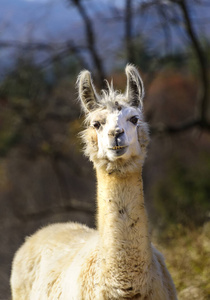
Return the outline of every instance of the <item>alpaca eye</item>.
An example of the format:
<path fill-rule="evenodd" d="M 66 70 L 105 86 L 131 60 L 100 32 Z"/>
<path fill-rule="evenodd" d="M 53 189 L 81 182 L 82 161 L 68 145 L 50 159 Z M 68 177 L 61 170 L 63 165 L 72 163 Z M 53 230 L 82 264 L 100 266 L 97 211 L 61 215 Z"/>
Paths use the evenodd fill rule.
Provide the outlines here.
<path fill-rule="evenodd" d="M 96 121 L 93 123 L 93 127 L 97 129 L 99 129 L 101 125 L 100 122 Z"/>
<path fill-rule="evenodd" d="M 130 118 L 129 121 L 135 125 L 136 125 L 139 119 L 137 116 L 134 116 Z"/>

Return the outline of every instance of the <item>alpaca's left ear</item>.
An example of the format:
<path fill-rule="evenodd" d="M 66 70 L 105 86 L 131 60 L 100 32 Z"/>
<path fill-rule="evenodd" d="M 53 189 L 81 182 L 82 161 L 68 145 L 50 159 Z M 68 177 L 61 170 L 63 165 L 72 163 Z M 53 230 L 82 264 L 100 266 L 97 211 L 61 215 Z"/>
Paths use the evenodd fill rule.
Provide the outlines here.
<path fill-rule="evenodd" d="M 131 106 L 138 107 L 142 108 L 143 107 L 144 87 L 143 82 L 138 71 L 137 70 L 133 65 L 127 65 L 125 69 L 126 74 L 127 78 L 127 85 L 126 96 L 127 100 Z"/>
<path fill-rule="evenodd" d="M 92 81 L 90 72 L 86 70 L 83 70 L 78 77 L 77 82 L 78 89 L 79 93 L 79 97 L 82 103 L 84 110 L 87 112 L 95 110 L 98 106 L 98 97 L 93 84 Z"/>

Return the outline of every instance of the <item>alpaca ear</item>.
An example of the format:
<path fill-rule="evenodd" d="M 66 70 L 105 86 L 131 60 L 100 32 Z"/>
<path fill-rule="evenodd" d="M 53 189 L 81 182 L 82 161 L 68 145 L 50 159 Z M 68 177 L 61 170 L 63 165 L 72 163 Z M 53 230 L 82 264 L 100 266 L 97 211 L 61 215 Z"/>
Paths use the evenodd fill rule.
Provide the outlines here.
<path fill-rule="evenodd" d="M 79 97 L 82 103 L 82 105 L 85 111 L 87 112 L 95 110 L 98 106 L 98 97 L 93 84 L 92 81 L 90 72 L 86 70 L 83 70 L 78 77 L 77 82 L 78 89 L 79 93 Z"/>
<path fill-rule="evenodd" d="M 125 69 L 126 74 L 127 78 L 127 85 L 126 96 L 128 100 L 127 100 L 131 106 L 138 107 L 142 108 L 143 107 L 144 87 L 143 82 L 138 71 L 137 70 L 133 65 L 127 65 Z"/>

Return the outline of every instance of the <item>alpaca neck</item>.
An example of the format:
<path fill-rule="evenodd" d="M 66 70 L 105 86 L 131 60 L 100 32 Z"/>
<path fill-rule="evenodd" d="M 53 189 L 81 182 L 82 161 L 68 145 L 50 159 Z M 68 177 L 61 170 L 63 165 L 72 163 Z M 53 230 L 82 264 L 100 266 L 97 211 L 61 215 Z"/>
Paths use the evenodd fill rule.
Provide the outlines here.
<path fill-rule="evenodd" d="M 119 288 L 120 282 L 125 282 L 125 276 L 127 281 L 127 288 L 135 290 L 135 277 L 140 277 L 138 275 L 148 271 L 148 267 L 151 263 L 151 246 L 148 227 L 148 219 L 144 204 L 143 188 L 141 171 L 138 173 L 132 173 L 125 177 L 121 177 L 115 173 L 109 174 L 105 171 L 100 169 L 101 170 L 97 170 L 98 190 L 98 227 L 100 238 L 100 252 L 102 268 L 106 270 L 111 282 L 111 274 L 117 272 L 119 281 L 116 285 L 116 288 Z M 138 284 L 136 281 L 136 287 Z"/>

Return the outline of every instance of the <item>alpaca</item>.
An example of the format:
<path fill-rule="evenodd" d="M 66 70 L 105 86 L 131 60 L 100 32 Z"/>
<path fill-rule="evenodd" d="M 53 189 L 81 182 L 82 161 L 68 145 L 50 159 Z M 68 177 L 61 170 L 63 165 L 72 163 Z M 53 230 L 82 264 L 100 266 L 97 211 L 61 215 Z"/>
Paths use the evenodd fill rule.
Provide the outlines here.
<path fill-rule="evenodd" d="M 148 225 L 148 219 L 144 203 L 142 179 L 142 168 L 146 154 L 146 148 L 149 140 L 148 127 L 143 118 L 143 104 L 144 88 L 142 80 L 136 68 L 128 64 L 125 69 L 127 78 L 127 87 L 124 94 L 114 90 L 113 85 L 107 84 L 107 88 L 98 95 L 94 87 L 89 71 L 82 71 L 78 78 L 79 97 L 86 116 L 86 129 L 81 133 L 85 146 L 85 153 L 93 163 L 97 177 L 97 230 L 91 229 L 83 225 L 75 223 L 63 223 L 47 226 L 28 238 L 16 253 L 13 263 L 11 279 L 12 300 L 81 300 L 136 299 L 159 300 L 172 300 L 177 299 L 174 285 L 161 254 L 155 249 L 151 243 Z"/>

